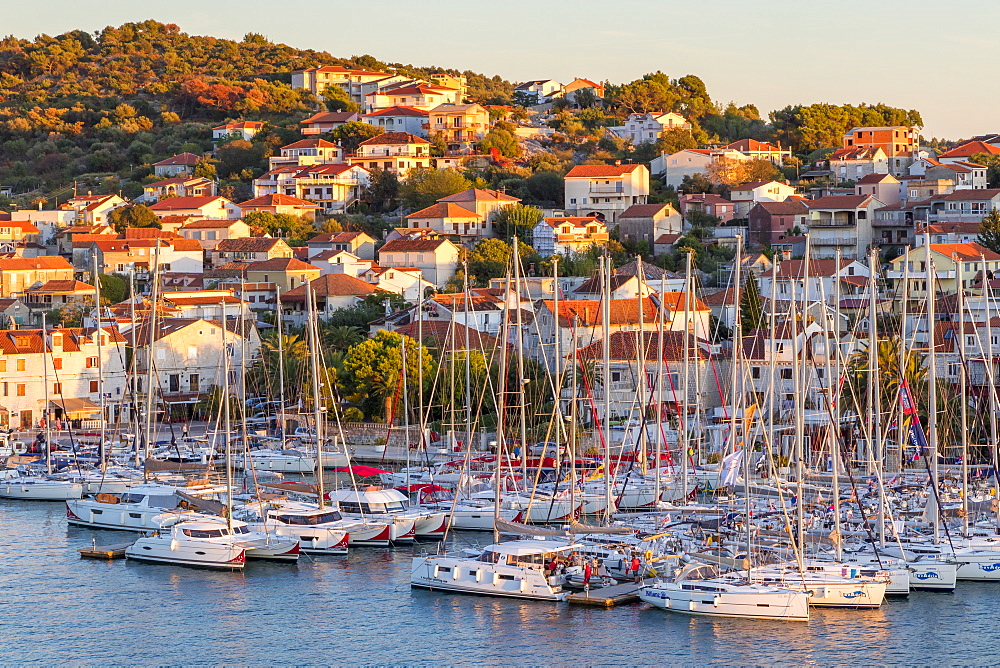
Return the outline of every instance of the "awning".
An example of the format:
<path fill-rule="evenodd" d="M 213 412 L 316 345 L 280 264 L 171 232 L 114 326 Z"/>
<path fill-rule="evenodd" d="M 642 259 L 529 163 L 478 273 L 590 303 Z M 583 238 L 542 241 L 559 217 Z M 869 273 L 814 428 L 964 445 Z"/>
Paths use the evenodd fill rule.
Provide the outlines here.
<path fill-rule="evenodd" d="M 101 407 L 97 404 L 86 398 L 66 398 L 68 399 L 50 400 L 50 409 L 61 409 L 66 415 L 79 414 L 84 414 L 88 415 L 101 412 Z"/>

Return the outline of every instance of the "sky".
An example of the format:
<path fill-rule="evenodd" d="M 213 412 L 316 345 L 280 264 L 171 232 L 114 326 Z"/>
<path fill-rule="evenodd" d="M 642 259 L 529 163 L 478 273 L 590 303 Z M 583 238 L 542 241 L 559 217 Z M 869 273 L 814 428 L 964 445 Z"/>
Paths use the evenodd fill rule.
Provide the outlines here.
<path fill-rule="evenodd" d="M 250 31 L 294 47 L 321 50 L 343 58 L 368 53 L 383 61 L 473 70 L 515 81 L 549 78 L 565 82 L 577 76 L 599 81 L 628 82 L 657 69 L 675 78 L 692 73 L 702 78 L 714 100 L 756 105 L 763 116 L 770 110 L 794 104 L 879 102 L 921 112 L 924 123 L 923 136 L 956 139 L 1000 130 L 1000 89 L 992 75 L 1000 61 L 1000 34 L 992 28 L 1000 17 L 998 0 L 965 0 L 956 6 L 939 0 L 839 0 L 833 4 L 816 0 L 700 0 L 561 0 L 456 1 L 452 0 L 319 0 L 305 5 L 258 0 L 174 0 L 164 3 L 141 0 L 35 0 L 5 7 L 0 34 L 26 38 L 78 29 L 96 31 L 106 26 L 149 19 L 178 24 L 185 33 L 240 39 Z"/>

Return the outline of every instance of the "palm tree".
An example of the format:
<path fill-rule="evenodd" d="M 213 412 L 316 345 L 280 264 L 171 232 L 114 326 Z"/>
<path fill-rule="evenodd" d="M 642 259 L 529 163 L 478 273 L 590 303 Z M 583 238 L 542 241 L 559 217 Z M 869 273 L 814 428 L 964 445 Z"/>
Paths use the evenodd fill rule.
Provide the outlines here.
<path fill-rule="evenodd" d="M 344 325 L 331 325 L 323 324 L 321 327 L 321 334 L 323 345 L 327 348 L 339 351 L 345 351 L 364 340 L 364 334 L 356 327 Z"/>

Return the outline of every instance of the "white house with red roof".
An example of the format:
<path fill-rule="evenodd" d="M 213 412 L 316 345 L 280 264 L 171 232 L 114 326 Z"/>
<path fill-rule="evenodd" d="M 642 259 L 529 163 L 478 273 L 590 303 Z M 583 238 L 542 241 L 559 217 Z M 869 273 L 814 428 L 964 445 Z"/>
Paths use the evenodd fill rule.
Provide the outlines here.
<path fill-rule="evenodd" d="M 206 219 L 204 220 L 194 220 L 187 223 L 178 229 L 178 234 L 185 238 L 197 241 L 205 251 L 214 250 L 222 240 L 246 238 L 250 236 L 250 227 L 241 220 L 216 220 Z"/>
<path fill-rule="evenodd" d="M 276 215 L 288 215 L 304 217 L 314 221 L 317 210 L 321 208 L 320 205 L 292 196 L 277 193 L 275 194 L 264 195 L 242 202 L 237 205 L 242 212 L 241 217 L 253 212 L 270 213 Z"/>
<path fill-rule="evenodd" d="M 241 209 L 235 204 L 222 196 L 212 196 L 210 197 L 174 197 L 158 201 L 149 207 L 157 217 L 174 216 L 196 216 L 202 219 L 239 219 L 242 215 Z"/>
<path fill-rule="evenodd" d="M 143 195 L 136 199 L 136 201 L 149 202 L 155 202 L 168 197 L 203 197 L 216 195 L 215 184 L 212 180 L 201 177 L 178 176 L 153 182 L 143 186 Z"/>
<path fill-rule="evenodd" d="M 647 143 L 654 143 L 664 131 L 679 130 L 690 131 L 692 126 L 682 115 L 672 112 L 647 112 L 645 113 L 633 113 L 628 116 L 623 125 L 617 128 L 609 128 L 619 136 L 630 141 L 634 144 Z"/>
<path fill-rule="evenodd" d="M 408 106 L 393 106 L 367 113 L 362 116 L 361 120 L 372 125 L 382 128 L 387 132 L 406 132 L 427 139 L 429 135 L 429 111 Z"/>
<path fill-rule="evenodd" d="M 593 216 L 608 223 L 615 222 L 620 214 L 634 204 L 646 204 L 649 193 L 649 170 L 642 164 L 617 164 L 613 165 L 576 165 L 565 175 L 565 214 L 575 216 Z"/>
<path fill-rule="evenodd" d="M 857 259 L 865 257 L 872 243 L 873 237 L 873 224 L 876 210 L 886 205 L 870 195 L 832 195 L 804 202 L 809 208 L 807 223 L 812 257 L 819 258 L 835 258 L 838 248 L 842 257 L 846 259 Z"/>
<path fill-rule="evenodd" d="M 729 151 L 735 151 L 740 153 L 748 159 L 761 159 L 768 160 L 778 166 L 782 165 L 785 158 L 791 157 L 792 153 L 790 149 L 783 149 L 778 145 L 773 145 L 768 142 L 762 142 L 748 138 L 735 141 L 722 147 L 717 150 L 721 153 Z"/>
<path fill-rule="evenodd" d="M 529 104 L 543 104 L 562 94 L 563 88 L 562 84 L 557 81 L 549 79 L 550 80 L 534 80 L 523 82 L 514 87 L 514 94 L 522 96 Z"/>
<path fill-rule="evenodd" d="M 342 66 L 321 66 L 291 72 L 291 87 L 308 89 L 314 96 L 321 97 L 324 90 L 329 87 L 338 87 L 347 92 L 355 103 L 362 104 L 364 100 L 364 94 L 381 81 L 393 78 L 392 74 L 359 69 L 346 68 Z"/>
<path fill-rule="evenodd" d="M 307 166 L 321 164 L 329 164 L 344 163 L 344 153 L 341 147 L 331 142 L 315 137 L 311 137 L 280 147 L 278 156 L 269 157 L 269 169 L 273 170 L 278 167 L 291 165 L 298 166 Z"/>
<path fill-rule="evenodd" d="M 393 173 L 403 178 L 412 170 L 431 168 L 430 142 L 420 137 L 404 132 L 387 132 L 359 143 L 357 154 L 348 156 L 348 163 L 369 169 L 379 168 Z"/>
<path fill-rule="evenodd" d="M 969 162 L 973 155 L 980 154 L 985 154 L 991 156 L 1000 155 L 1000 147 L 983 141 L 976 140 L 974 141 L 969 141 L 939 155 L 937 159 L 944 164 L 955 162 Z"/>
<path fill-rule="evenodd" d="M 128 205 L 127 201 L 117 195 L 93 195 L 89 193 L 86 195 L 74 196 L 59 206 L 59 210 L 75 212 L 71 224 L 76 225 L 87 225 L 94 226 L 107 224 L 109 214 L 114 210 Z"/>
<path fill-rule="evenodd" d="M 598 99 L 603 99 L 605 95 L 605 90 L 603 85 L 588 79 L 582 78 L 576 78 L 563 86 L 562 93 L 564 98 L 571 103 L 576 103 L 576 95 L 578 91 L 587 89 L 591 90 Z"/>
<path fill-rule="evenodd" d="M 457 89 L 438 85 L 419 82 L 414 82 L 395 87 L 387 87 L 368 93 L 365 97 L 365 108 L 370 111 L 400 106 L 407 106 L 428 111 L 442 104 L 450 103 L 455 104 L 461 103 L 461 92 Z"/>
<path fill-rule="evenodd" d="M 249 141 L 264 129 L 264 123 L 257 121 L 241 121 L 227 123 L 212 128 L 212 138 L 214 143 L 227 138 L 234 138 Z"/>
<path fill-rule="evenodd" d="M 591 246 L 605 246 L 609 238 L 607 225 L 595 217 L 580 217 L 565 216 L 561 217 L 545 217 L 532 229 L 532 247 L 545 258 L 555 254 L 570 254 L 586 252 Z"/>
<path fill-rule="evenodd" d="M 428 291 L 435 288 L 434 284 L 424 279 L 420 269 L 413 267 L 383 267 L 374 264 L 358 277 L 385 291 L 400 295 L 407 301 L 413 303 L 418 302 L 422 295 L 426 295 Z"/>
<path fill-rule="evenodd" d="M 200 157 L 189 152 L 184 152 L 153 164 L 154 175 L 166 178 L 184 175 L 192 175 Z"/>
<path fill-rule="evenodd" d="M 369 171 L 359 165 L 339 164 L 323 164 L 304 167 L 294 166 L 282 166 L 268 172 L 254 180 L 254 193 L 256 197 L 272 194 L 282 194 L 310 200 L 318 204 L 328 213 L 343 212 L 349 206 L 360 199 L 362 192 L 369 182 Z"/>
<path fill-rule="evenodd" d="M 749 182 L 732 187 L 730 193 L 730 199 L 736 207 L 736 217 L 746 217 L 755 204 L 762 202 L 783 202 L 789 197 L 795 194 L 795 188 L 787 184 L 772 180 L 770 181 L 759 181 Z"/>
<path fill-rule="evenodd" d="M 837 149 L 827 157 L 830 169 L 839 181 L 858 181 L 867 176 L 874 174 L 889 174 L 889 159 L 882 147 L 854 147 Z"/>
<path fill-rule="evenodd" d="M 447 239 L 410 239 L 402 238 L 387 242 L 378 250 L 378 265 L 385 267 L 411 267 L 420 269 L 424 279 L 442 288 L 455 273 L 460 254 L 460 248 Z"/>
<path fill-rule="evenodd" d="M 350 252 L 363 260 L 374 261 L 375 239 L 366 233 L 358 231 L 345 231 L 337 233 L 320 233 L 306 242 L 308 250 L 307 257 L 310 261 L 318 254 L 327 251 L 339 252 L 343 251 Z"/>
<path fill-rule="evenodd" d="M 707 174 L 709 167 L 715 158 L 712 149 L 686 149 L 670 154 L 662 154 L 650 161 L 650 172 L 664 178 L 665 184 L 676 189 L 681 187 L 685 176 L 692 177 L 698 173 Z"/>
<path fill-rule="evenodd" d="M 310 117 L 300 121 L 302 135 L 316 135 L 330 132 L 348 122 L 361 121 L 361 116 L 356 112 L 319 112 Z"/>

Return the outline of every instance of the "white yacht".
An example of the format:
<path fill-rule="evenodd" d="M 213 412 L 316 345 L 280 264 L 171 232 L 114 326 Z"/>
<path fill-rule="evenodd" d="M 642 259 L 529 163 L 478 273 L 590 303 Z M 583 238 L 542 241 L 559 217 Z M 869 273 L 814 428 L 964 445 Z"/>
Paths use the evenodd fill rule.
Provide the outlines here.
<path fill-rule="evenodd" d="M 533 540 L 518 540 L 487 546 L 480 554 L 434 555 L 413 557 L 410 584 L 415 588 L 496 596 L 558 601 L 565 599 L 569 592 L 563 590 L 564 576 L 546 574 L 545 565 L 556 559 L 570 561 L 581 546 L 563 541 Z"/>
<path fill-rule="evenodd" d="M 265 509 L 267 529 L 276 531 L 279 535 L 296 538 L 301 542 L 303 551 L 311 553 L 346 554 L 349 546 L 386 546 L 390 545 L 391 525 L 386 521 L 370 518 L 366 520 L 348 519 L 334 506 L 319 507 L 316 503 L 282 502 Z"/>
<path fill-rule="evenodd" d="M 443 538 L 448 525 L 448 514 L 441 511 L 426 511 L 408 508 L 408 497 L 395 489 L 384 489 L 378 486 L 362 487 L 364 488 L 333 490 L 328 494 L 331 501 L 336 502 L 346 518 L 355 519 L 374 519 L 380 521 L 390 521 L 392 530 L 391 541 L 395 543 L 412 543 L 415 539 L 434 540 Z"/>
<path fill-rule="evenodd" d="M 307 473 L 312 473 L 316 468 L 316 458 L 294 449 L 284 449 L 280 450 L 268 449 L 260 449 L 251 451 L 236 461 L 235 468 L 260 471 Z"/>
<path fill-rule="evenodd" d="M 197 519 L 190 519 L 180 515 L 180 519 L 163 517 L 161 528 L 151 534 L 142 536 L 126 549 L 126 558 L 149 562 L 229 570 L 241 570 L 245 566 L 247 547 L 242 537 L 230 530 L 226 520 L 207 516 Z"/>
<path fill-rule="evenodd" d="M 888 577 L 881 579 L 861 577 L 851 577 L 828 571 L 823 566 L 817 566 L 815 570 L 806 569 L 802 572 L 794 564 L 776 564 L 756 567 L 752 571 L 754 581 L 765 585 L 806 592 L 809 605 L 819 607 L 878 608 L 884 601 L 888 581 Z"/>
<path fill-rule="evenodd" d="M 809 621 L 808 595 L 804 592 L 777 586 L 753 583 L 734 577 L 719 578 L 717 569 L 711 565 L 692 563 L 683 568 L 670 580 L 658 580 L 652 584 L 639 588 L 640 600 L 659 608 L 685 614 L 721 617 L 746 618 L 789 621 Z"/>
<path fill-rule="evenodd" d="M 23 500 L 54 501 L 63 501 L 82 498 L 84 489 L 84 483 L 60 479 L 42 474 L 34 475 L 15 470 L 0 472 L 5 477 L 0 477 L 0 498 Z"/>
<path fill-rule="evenodd" d="M 156 517 L 165 511 L 181 510 L 186 503 L 180 493 L 201 498 L 222 494 L 225 490 L 223 486 L 198 485 L 181 488 L 168 485 L 147 483 L 136 486 L 121 494 L 100 493 L 92 497 L 79 498 L 66 501 L 67 523 L 75 525 L 107 529 L 135 531 L 147 531 L 158 527 Z"/>

